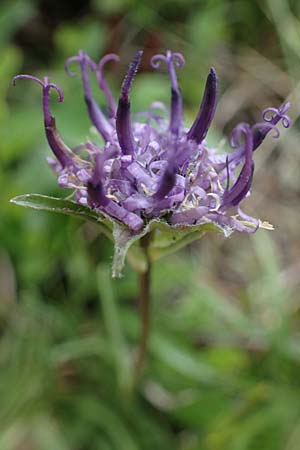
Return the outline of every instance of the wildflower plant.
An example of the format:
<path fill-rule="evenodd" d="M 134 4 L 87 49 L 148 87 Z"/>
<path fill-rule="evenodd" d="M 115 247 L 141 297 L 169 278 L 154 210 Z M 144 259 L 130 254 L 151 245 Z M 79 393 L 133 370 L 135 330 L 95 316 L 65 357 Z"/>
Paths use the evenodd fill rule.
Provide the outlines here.
<path fill-rule="evenodd" d="M 233 232 L 254 233 L 260 228 L 273 229 L 270 224 L 249 216 L 241 208 L 242 201 L 249 196 L 254 172 L 253 154 L 270 132 L 279 138 L 279 121 L 287 129 L 292 123 L 286 112 L 290 106 L 288 102 L 278 108 L 267 108 L 262 114 L 262 120 L 255 124 L 241 123 L 231 132 L 230 143 L 234 150 L 227 154 L 219 154 L 216 149 L 209 148 L 205 139 L 215 113 L 217 103 L 218 81 L 215 69 L 211 69 L 207 77 L 203 98 L 197 115 L 191 127 L 184 128 L 182 98 L 175 71 L 186 63 L 182 54 L 169 51 L 154 56 L 150 63 L 155 70 L 162 64 L 166 64 L 171 84 L 171 100 L 169 109 L 159 101 L 153 103 L 148 110 L 131 118 L 130 91 L 142 57 L 142 50 L 137 53 L 131 63 L 122 85 L 117 104 L 104 76 L 104 67 L 107 62 L 120 60 L 116 54 L 105 55 L 97 65 L 84 51 L 79 51 L 78 55 L 70 57 L 64 66 L 69 76 L 77 75 L 69 69 L 77 64 L 81 72 L 85 101 L 90 119 L 94 128 L 103 140 L 103 145 L 99 146 L 92 138 L 72 150 L 65 144 L 60 136 L 50 109 L 50 91 L 56 91 L 59 103 L 64 101 L 62 89 L 46 77 L 42 80 L 30 75 L 17 75 L 12 82 L 26 78 L 41 85 L 45 133 L 54 157 L 48 158 L 48 163 L 57 175 L 59 186 L 73 190 L 71 199 L 60 199 L 34 194 L 23 195 L 15 198 L 11 202 L 28 207 L 74 215 L 96 222 L 104 233 L 114 242 L 113 277 L 120 277 L 128 249 L 128 258 L 141 277 L 141 295 L 144 329 L 140 352 L 144 353 L 146 345 L 150 280 L 150 266 L 152 261 L 185 245 L 211 231 L 220 231 L 227 237 Z M 89 76 L 94 74 L 107 102 L 106 111 L 102 111 L 92 94 Z"/>

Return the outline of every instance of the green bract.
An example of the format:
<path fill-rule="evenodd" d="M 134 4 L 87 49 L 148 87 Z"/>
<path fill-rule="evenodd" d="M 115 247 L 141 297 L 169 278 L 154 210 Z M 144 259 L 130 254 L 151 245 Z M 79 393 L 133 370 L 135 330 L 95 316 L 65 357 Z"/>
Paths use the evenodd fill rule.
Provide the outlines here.
<path fill-rule="evenodd" d="M 114 242 L 114 255 L 112 269 L 112 273 L 113 277 L 120 277 L 123 269 L 126 256 L 128 256 L 128 260 L 135 270 L 142 272 L 147 270 L 147 261 L 144 254 L 137 245 L 140 239 L 151 232 L 151 237 L 148 250 L 148 256 L 150 261 L 154 261 L 177 250 L 194 241 L 201 238 L 208 232 L 214 231 L 223 232 L 226 237 L 230 234 L 230 229 L 222 229 L 218 226 L 211 223 L 199 225 L 184 225 L 170 226 L 165 222 L 158 220 L 151 220 L 139 234 L 132 231 L 119 222 L 109 216 L 101 215 L 87 207 L 78 204 L 72 201 L 38 194 L 26 194 L 12 198 L 11 202 L 24 207 L 37 210 L 54 212 L 78 217 L 93 222 L 99 227 L 99 231 Z"/>

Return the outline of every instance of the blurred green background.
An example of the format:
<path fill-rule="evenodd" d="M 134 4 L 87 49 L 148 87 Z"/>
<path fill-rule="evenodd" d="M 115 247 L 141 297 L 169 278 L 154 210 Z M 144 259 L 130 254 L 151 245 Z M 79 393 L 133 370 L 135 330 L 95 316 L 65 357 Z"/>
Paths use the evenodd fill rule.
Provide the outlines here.
<path fill-rule="evenodd" d="M 0 7 L 0 219 L 0 450 L 300 450 L 300 232 L 300 157 L 298 116 L 300 112 L 300 2 L 296 0 L 158 0 L 154 1 L 124 0 L 2 0 Z M 219 144 L 238 121 L 260 121 L 261 110 L 268 106 L 278 106 L 288 96 L 292 102 L 293 128 L 276 140 L 269 137 L 255 156 L 256 170 L 252 197 L 244 202 L 244 210 L 276 225 L 273 232 L 260 231 L 253 236 L 235 234 L 229 239 L 211 235 L 155 265 L 153 275 L 152 328 L 148 364 L 136 393 L 130 397 L 124 388 L 139 335 L 137 277 L 127 266 L 123 280 L 110 280 L 111 246 L 94 226 L 63 216 L 26 210 L 10 204 L 9 199 L 16 195 L 32 192 L 63 196 L 44 158 L 50 154 L 43 132 L 39 89 L 35 84 L 20 81 L 14 90 L 11 85 L 11 76 L 23 72 L 43 76 L 47 74 L 64 89 L 66 103 L 52 105 L 60 132 L 69 145 L 77 145 L 85 139 L 89 129 L 79 78 L 68 78 L 63 69 L 64 60 L 77 52 L 80 47 L 96 59 L 111 50 L 121 55 L 121 62 L 108 67 L 108 77 L 116 95 L 129 61 L 137 49 L 145 48 L 144 62 L 133 86 L 132 103 L 135 110 L 145 110 L 153 99 L 169 102 L 169 83 L 165 72 L 152 73 L 149 62 L 152 55 L 167 48 L 185 53 L 186 65 L 179 73 L 184 100 L 186 122 L 190 124 L 198 109 L 206 75 L 211 64 L 216 68 L 220 79 L 220 99 L 214 126 L 208 137 L 210 144 Z"/>

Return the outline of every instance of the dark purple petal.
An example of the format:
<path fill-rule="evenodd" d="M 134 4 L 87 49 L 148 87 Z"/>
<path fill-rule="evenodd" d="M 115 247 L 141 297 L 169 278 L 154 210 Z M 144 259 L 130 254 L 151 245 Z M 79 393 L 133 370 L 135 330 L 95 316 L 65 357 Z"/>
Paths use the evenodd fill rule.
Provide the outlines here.
<path fill-rule="evenodd" d="M 70 148 L 66 146 L 58 132 L 55 122 L 55 118 L 51 116 L 51 121 L 50 125 L 45 126 L 45 131 L 46 135 L 49 145 L 57 159 L 63 167 L 68 166 L 74 165 L 74 161 L 72 157 L 72 152 Z"/>
<path fill-rule="evenodd" d="M 106 198 L 104 193 L 102 184 L 101 180 L 97 183 L 92 183 L 90 180 L 87 184 L 88 204 L 93 208 L 99 208 L 106 205 L 108 203 L 108 199 Z"/>
<path fill-rule="evenodd" d="M 217 76 L 214 68 L 211 68 L 206 83 L 204 94 L 200 108 L 197 116 L 191 128 L 187 134 L 187 138 L 196 141 L 199 145 L 205 138 L 207 133 L 213 119 L 215 113 L 217 102 Z"/>
<path fill-rule="evenodd" d="M 95 73 L 97 69 L 97 65 L 89 58 L 87 54 L 80 50 L 78 56 L 69 57 L 65 64 L 65 69 L 67 73 L 72 76 L 76 75 L 74 73 L 69 71 L 69 67 L 70 63 L 74 62 L 78 62 L 80 66 L 82 75 L 82 79 L 85 96 L 85 100 L 88 110 L 90 118 L 93 124 L 99 132 L 105 141 L 109 141 L 111 138 L 112 130 L 111 126 L 102 112 L 99 106 L 93 97 L 88 73 L 88 67 Z"/>
<path fill-rule="evenodd" d="M 171 191 L 175 184 L 176 180 L 176 173 L 174 165 L 174 160 L 170 160 L 168 164 L 161 177 L 158 188 L 156 192 L 153 196 L 153 200 L 154 199 L 158 201 L 161 200 Z"/>
<path fill-rule="evenodd" d="M 225 207 L 235 206 L 239 204 L 242 199 L 246 196 L 251 186 L 253 175 L 254 168 L 254 164 L 252 159 L 253 147 L 253 141 L 252 132 L 250 126 L 244 123 L 243 132 L 245 137 L 244 148 L 245 160 L 244 165 L 236 181 L 233 186 L 229 190 L 229 186 L 226 187 L 223 197 L 222 207 L 227 206 Z M 227 174 L 229 173 L 228 162 L 227 158 Z"/>
<path fill-rule="evenodd" d="M 62 103 L 64 99 L 62 90 L 59 86 L 53 83 L 50 83 L 48 77 L 45 77 L 43 81 L 35 77 L 24 74 L 14 76 L 13 81 L 14 86 L 17 79 L 27 79 L 32 80 L 38 83 L 42 88 L 42 99 L 45 131 L 46 135 L 49 145 L 57 159 L 63 168 L 64 167 L 70 165 L 74 165 L 71 149 L 66 146 L 59 134 L 55 124 L 55 118 L 51 115 L 49 103 L 50 103 L 50 90 L 53 89 L 58 93 L 58 101 Z"/>
<path fill-rule="evenodd" d="M 175 69 L 174 65 L 177 67 L 182 67 L 185 63 L 184 57 L 179 53 L 172 53 L 169 49 L 165 55 L 158 54 L 151 58 L 151 64 L 153 68 L 159 68 L 161 60 L 167 64 L 167 65 L 171 82 L 171 112 L 169 129 L 173 134 L 177 135 L 179 131 L 182 124 L 182 119 L 183 115 L 182 110 L 182 98 L 180 90 L 178 83 Z"/>
<path fill-rule="evenodd" d="M 138 69 L 143 53 L 143 51 L 139 51 L 135 56 L 130 65 L 129 69 L 125 78 L 122 85 L 116 116 L 116 128 L 118 140 L 122 151 L 125 155 L 133 154 L 136 146 L 135 145 L 134 138 L 132 132 L 131 125 L 130 108 L 129 93 L 133 79 Z"/>
<path fill-rule="evenodd" d="M 103 167 L 105 160 L 104 154 L 100 155 L 97 155 L 95 159 L 95 165 L 93 173 L 90 179 L 87 184 L 88 202 L 89 205 L 94 208 L 99 208 L 107 205 L 109 201 L 105 194 L 103 183 Z"/>
<path fill-rule="evenodd" d="M 117 112 L 116 117 L 116 128 L 118 140 L 121 149 L 124 154 L 133 154 L 135 149 L 135 145 L 134 138 L 132 132 L 131 126 L 130 109 L 130 103 L 122 98 L 120 98 L 118 104 Z"/>
<path fill-rule="evenodd" d="M 87 184 L 88 202 L 91 207 L 99 208 L 107 205 L 109 201 L 106 195 L 104 187 L 104 178 L 105 180 L 104 167 L 105 161 L 116 156 L 116 149 L 112 148 L 113 149 L 108 150 L 103 153 L 99 154 L 95 156 L 95 163 L 94 170 Z"/>
<path fill-rule="evenodd" d="M 180 128 L 182 124 L 182 114 L 183 116 L 182 109 L 183 111 L 182 104 L 182 99 L 180 89 L 175 90 L 172 86 L 171 93 L 171 110 L 170 125 L 169 127 L 171 132 L 176 135 L 179 133 Z"/>

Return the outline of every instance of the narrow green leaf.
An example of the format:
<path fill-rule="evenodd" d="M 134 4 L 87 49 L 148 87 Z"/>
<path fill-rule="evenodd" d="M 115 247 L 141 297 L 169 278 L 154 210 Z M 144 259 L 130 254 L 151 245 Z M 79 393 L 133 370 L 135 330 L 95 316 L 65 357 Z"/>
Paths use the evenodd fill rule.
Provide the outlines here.
<path fill-rule="evenodd" d="M 124 392 L 128 390 L 130 379 L 129 354 L 124 338 L 118 310 L 112 287 L 110 276 L 110 271 L 108 266 L 98 266 L 97 271 L 97 281 L 98 291 L 100 295 L 103 317 L 111 346 L 114 361 L 115 371 L 118 381 L 120 387 Z"/>
<path fill-rule="evenodd" d="M 181 347 L 165 336 L 154 332 L 151 337 L 150 347 L 153 355 L 181 375 L 189 378 L 197 382 L 202 382 L 210 384 L 215 383 L 218 379 L 218 374 L 214 367 L 201 359 L 200 355 L 195 352 L 191 352 L 185 347 Z"/>
<path fill-rule="evenodd" d="M 38 194 L 24 194 L 11 199 L 11 202 L 20 206 L 40 210 L 60 213 L 78 216 L 86 218 L 97 222 L 99 219 L 99 215 L 87 207 L 65 199 L 52 197 Z"/>
<path fill-rule="evenodd" d="M 69 215 L 91 221 L 98 224 L 101 228 L 103 233 L 108 237 L 112 239 L 109 227 L 109 222 L 105 217 L 85 206 L 66 199 L 58 198 L 37 194 L 24 194 L 11 199 L 11 202 L 17 205 L 37 210 L 53 212 Z"/>
<path fill-rule="evenodd" d="M 130 429 L 122 417 L 112 408 L 112 404 L 106 404 L 104 400 L 100 400 L 95 394 L 92 396 L 81 396 L 73 400 L 73 403 L 79 415 L 82 416 L 83 420 L 96 426 L 100 431 L 104 431 L 105 435 L 107 435 L 111 442 L 111 448 L 121 450 L 137 450 L 140 448 L 131 433 Z"/>

